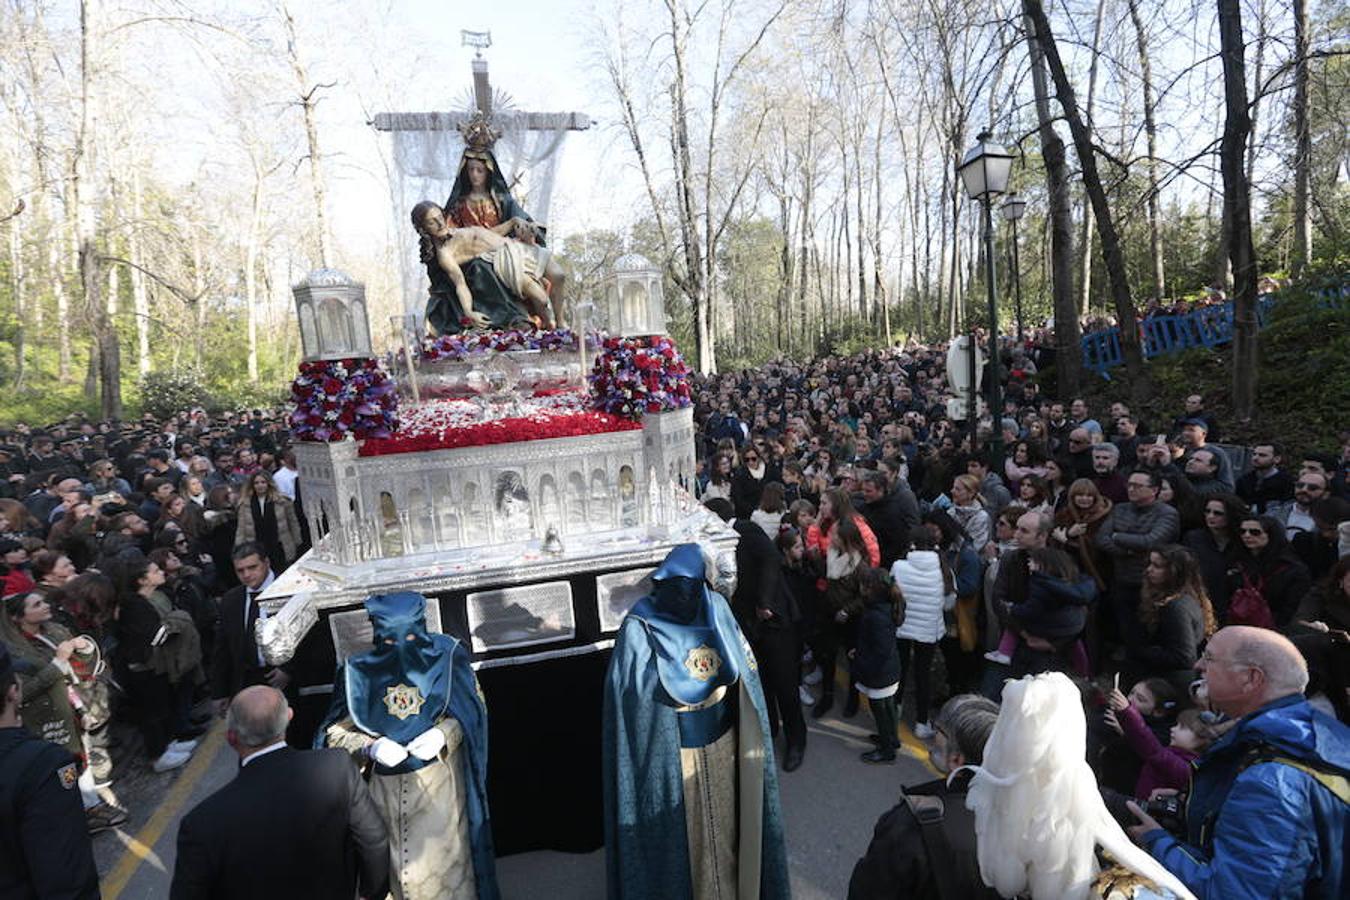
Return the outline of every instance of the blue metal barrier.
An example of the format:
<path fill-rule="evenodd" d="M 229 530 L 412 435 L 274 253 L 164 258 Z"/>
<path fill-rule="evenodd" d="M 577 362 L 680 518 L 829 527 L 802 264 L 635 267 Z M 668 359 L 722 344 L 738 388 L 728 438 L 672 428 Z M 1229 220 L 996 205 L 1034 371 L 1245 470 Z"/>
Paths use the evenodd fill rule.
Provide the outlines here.
<path fill-rule="evenodd" d="M 1172 354 L 1197 347 L 1211 348 L 1231 342 L 1234 329 L 1234 312 L 1232 300 L 1223 304 L 1204 306 L 1184 315 L 1162 315 L 1139 319 L 1141 345 L 1145 359 Z M 1086 334 L 1082 339 L 1083 367 L 1109 379 L 1108 370 L 1123 363 L 1124 359 L 1118 326 L 1103 331 Z M 1350 303 L 1350 282 L 1337 287 L 1329 287 L 1320 292 L 1323 304 L 1329 306 L 1340 306 Z M 1258 327 L 1264 327 L 1269 313 L 1276 301 L 1274 293 L 1259 296 L 1257 305 Z"/>

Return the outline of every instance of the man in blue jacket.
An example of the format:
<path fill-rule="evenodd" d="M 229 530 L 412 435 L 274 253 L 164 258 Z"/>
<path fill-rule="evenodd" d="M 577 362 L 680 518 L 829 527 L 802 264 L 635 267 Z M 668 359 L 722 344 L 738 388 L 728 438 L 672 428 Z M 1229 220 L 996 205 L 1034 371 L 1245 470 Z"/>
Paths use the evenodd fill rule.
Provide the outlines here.
<path fill-rule="evenodd" d="M 1181 842 L 1131 803 L 1141 824 L 1130 831 L 1150 852 L 1200 898 L 1280 900 L 1284 898 L 1345 898 L 1350 892 L 1350 728 L 1312 708 L 1302 695 L 1309 679 L 1305 661 L 1291 642 L 1271 630 L 1235 625 L 1216 632 L 1198 664 L 1211 706 L 1237 722 L 1196 764 L 1186 808 L 1186 839 Z"/>

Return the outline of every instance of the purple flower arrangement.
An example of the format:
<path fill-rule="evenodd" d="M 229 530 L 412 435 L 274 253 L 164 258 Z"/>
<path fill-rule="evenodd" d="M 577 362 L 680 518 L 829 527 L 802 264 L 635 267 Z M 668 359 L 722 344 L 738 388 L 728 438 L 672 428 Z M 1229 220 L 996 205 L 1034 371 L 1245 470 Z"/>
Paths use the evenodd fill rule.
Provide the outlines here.
<path fill-rule="evenodd" d="M 293 434 L 297 439 L 327 442 L 342 440 L 346 438 L 390 437 L 398 427 L 398 398 L 395 383 L 376 360 L 369 357 L 302 362 L 292 386 L 291 396 L 294 407 L 290 420 Z"/>
<path fill-rule="evenodd" d="M 573 351 L 577 349 L 577 336 L 571 329 L 538 330 L 508 329 L 498 331 L 466 332 L 425 339 L 419 355 L 423 361 L 431 362 L 447 360 L 458 361 L 475 354 L 527 350 L 550 350 Z"/>
<path fill-rule="evenodd" d="M 647 412 L 656 413 L 690 406 L 692 402 L 688 379 L 689 369 L 669 337 L 656 335 L 637 337 L 608 337 L 602 341 L 601 350 L 589 379 L 598 410 L 639 420 Z"/>

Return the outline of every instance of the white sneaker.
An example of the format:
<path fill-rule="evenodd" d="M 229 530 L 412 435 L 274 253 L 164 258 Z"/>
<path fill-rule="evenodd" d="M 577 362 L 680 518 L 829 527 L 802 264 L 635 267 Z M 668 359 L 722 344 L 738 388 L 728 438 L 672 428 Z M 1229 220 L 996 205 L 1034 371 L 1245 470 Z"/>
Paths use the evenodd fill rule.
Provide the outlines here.
<path fill-rule="evenodd" d="M 816 702 L 815 698 L 809 689 L 803 685 L 799 685 L 799 700 L 804 705 L 811 706 Z"/>
<path fill-rule="evenodd" d="M 185 765 L 191 758 L 191 751 L 176 751 L 171 748 L 165 751 L 160 757 L 153 762 L 152 767 L 156 773 L 164 773 Z"/>
<path fill-rule="evenodd" d="M 1007 666 L 1011 664 L 1011 660 L 1008 655 L 997 650 L 993 650 L 983 654 L 986 660 Z"/>
<path fill-rule="evenodd" d="M 190 754 L 199 746 L 199 741 L 194 739 L 188 739 L 170 742 L 167 749 L 174 752 L 184 752 Z"/>
<path fill-rule="evenodd" d="M 802 679 L 802 683 L 809 685 L 815 685 L 820 683 L 823 677 L 822 673 L 819 667 L 817 667 L 808 672 Z"/>
<path fill-rule="evenodd" d="M 914 729 L 914 733 L 917 738 L 921 740 L 929 740 L 936 734 L 933 728 L 928 722 L 920 722 L 915 724 Z"/>

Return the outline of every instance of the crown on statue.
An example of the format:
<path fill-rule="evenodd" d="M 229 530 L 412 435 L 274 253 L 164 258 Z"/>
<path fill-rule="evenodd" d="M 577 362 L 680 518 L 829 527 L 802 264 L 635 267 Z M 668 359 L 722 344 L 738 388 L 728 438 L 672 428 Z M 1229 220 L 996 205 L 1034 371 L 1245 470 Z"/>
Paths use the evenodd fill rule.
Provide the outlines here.
<path fill-rule="evenodd" d="M 492 126 L 490 117 L 479 110 L 464 124 L 459 128 L 468 150 L 481 152 L 490 151 L 495 143 L 502 135 L 502 131 Z"/>

